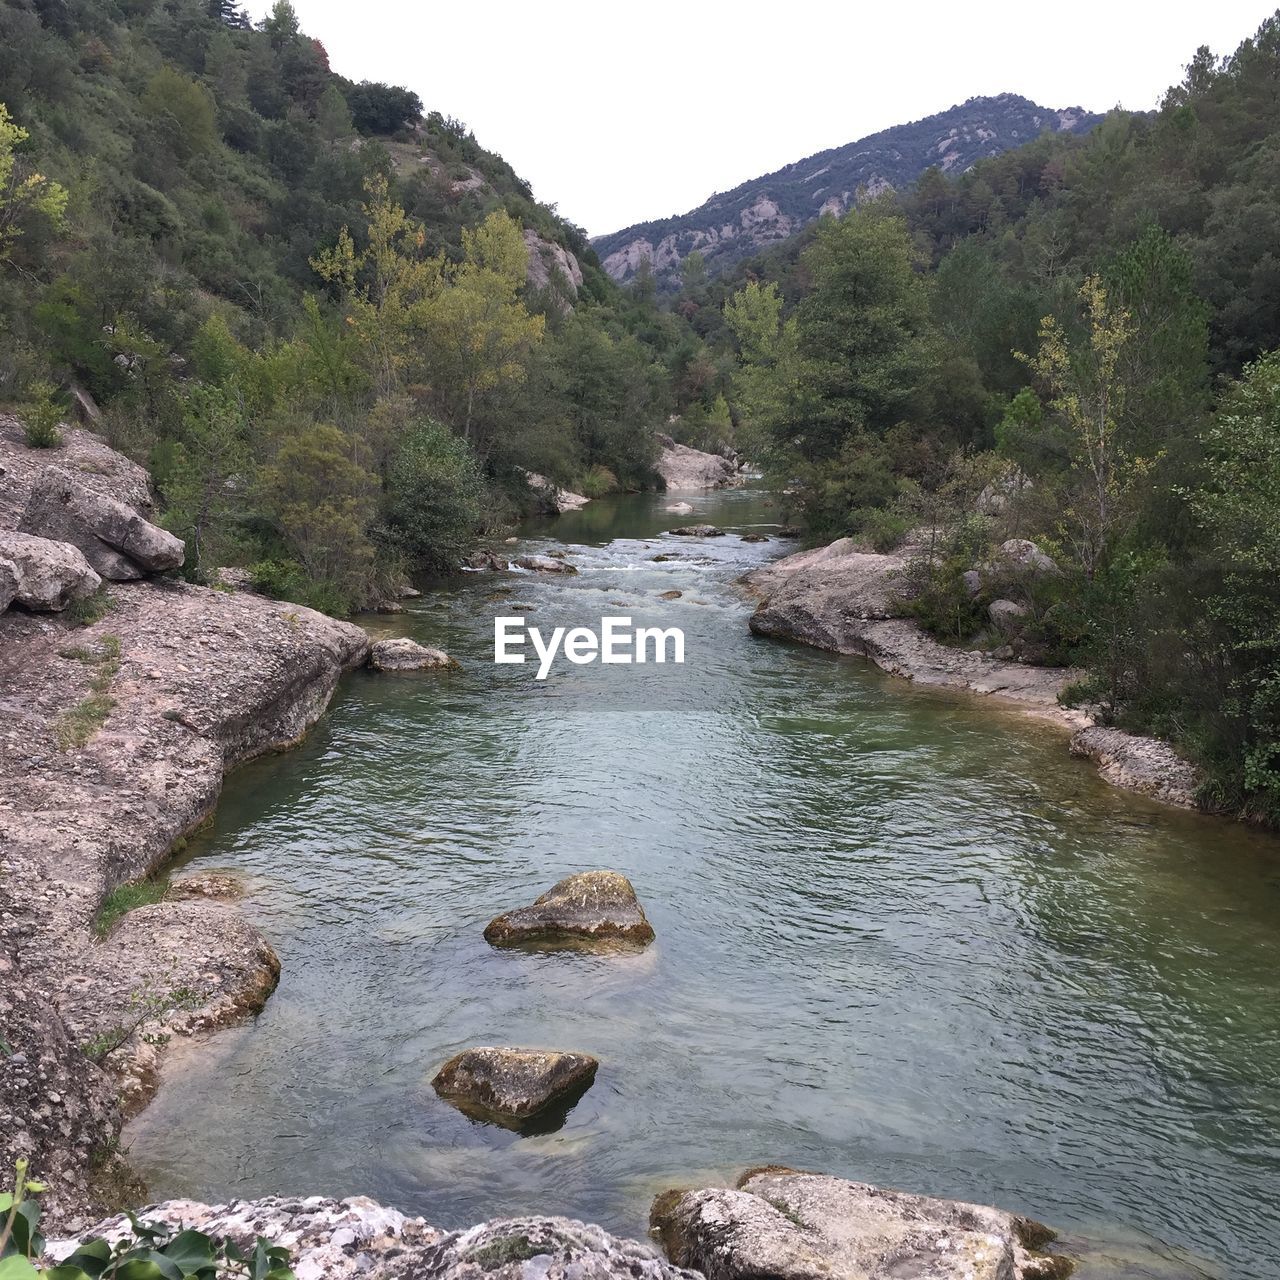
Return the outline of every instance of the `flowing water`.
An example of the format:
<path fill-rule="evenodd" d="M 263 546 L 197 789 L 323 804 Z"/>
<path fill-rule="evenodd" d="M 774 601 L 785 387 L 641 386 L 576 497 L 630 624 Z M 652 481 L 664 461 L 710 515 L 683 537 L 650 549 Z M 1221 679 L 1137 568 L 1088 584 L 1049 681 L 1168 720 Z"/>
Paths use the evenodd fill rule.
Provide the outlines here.
<path fill-rule="evenodd" d="M 250 886 L 245 906 L 283 957 L 282 983 L 258 1020 L 180 1051 L 156 1101 L 125 1135 L 154 1195 L 364 1194 L 451 1226 L 514 1211 L 565 1212 L 641 1235 L 652 1194 L 668 1186 L 722 1180 L 747 1165 L 776 1162 L 1026 1211 L 1089 1242 L 1084 1275 L 1274 1277 L 1280 1273 L 1280 859 L 1273 839 L 1120 794 L 1067 754 L 1060 734 L 963 697 L 917 690 L 856 661 L 752 637 L 735 576 L 783 548 L 727 537 L 695 543 L 661 534 L 684 519 L 771 531 L 766 497 L 739 491 L 696 498 L 694 517 L 666 516 L 660 496 L 609 499 L 531 531 L 520 551 L 564 547 L 580 576 L 478 574 L 424 596 L 383 628 L 447 647 L 464 670 L 403 677 L 353 675 L 301 749 L 249 765 L 229 781 L 214 830 L 192 844 L 191 869 L 234 868 Z M 428 1080 L 442 1060 L 466 1045 L 496 1043 L 584 1050 L 601 1058 L 598 1080 L 555 1133 L 524 1137 L 471 1121 L 435 1097 Z M 577 869 L 616 867 L 631 877 L 658 933 L 642 955 L 598 957 L 496 952 L 480 936 L 485 922 Z M 492 665 L 493 617 L 524 603 L 531 625 L 596 625 L 606 613 L 686 630 L 685 666 L 558 666 L 539 684 L 531 667 Z"/>

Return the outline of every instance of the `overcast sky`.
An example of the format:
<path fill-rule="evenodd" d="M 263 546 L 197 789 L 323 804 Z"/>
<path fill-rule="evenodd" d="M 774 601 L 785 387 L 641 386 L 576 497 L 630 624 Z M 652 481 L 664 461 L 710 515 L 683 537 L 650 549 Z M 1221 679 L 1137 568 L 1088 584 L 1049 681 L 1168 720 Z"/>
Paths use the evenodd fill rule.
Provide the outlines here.
<path fill-rule="evenodd" d="M 996 0 L 985 4 L 777 0 L 770 3 L 648 0 L 625 4 L 603 0 L 453 0 L 293 0 L 305 31 L 324 42 L 334 70 L 348 77 L 400 83 L 418 92 L 426 107 L 465 120 L 483 146 L 501 153 L 542 199 L 595 235 L 694 208 L 710 195 L 813 153 L 944 109 L 973 95 L 1017 92 L 1049 107 L 1150 109 L 1201 44 L 1227 54 L 1275 8 L 1267 3 L 1093 0 L 1054 5 Z M 252 0 L 248 9 L 256 18 L 270 9 L 270 0 Z"/>

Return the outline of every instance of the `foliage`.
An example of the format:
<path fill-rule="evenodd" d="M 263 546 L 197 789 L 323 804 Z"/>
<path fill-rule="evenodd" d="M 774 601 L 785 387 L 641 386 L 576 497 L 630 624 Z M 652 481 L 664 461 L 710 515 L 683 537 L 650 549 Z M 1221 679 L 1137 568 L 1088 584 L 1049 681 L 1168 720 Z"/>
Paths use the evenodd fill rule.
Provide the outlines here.
<path fill-rule="evenodd" d="M 38 172 L 29 171 L 18 157 L 18 149 L 31 137 L 27 130 L 14 123 L 8 108 L 0 101 L 0 265 L 8 260 L 15 242 L 24 234 L 33 220 L 42 219 L 56 229 L 63 223 L 68 197 L 65 188 Z"/>
<path fill-rule="evenodd" d="M 24 1158 L 16 1161 L 13 1191 L 0 1194 L 0 1280 L 172 1280 L 227 1280 L 231 1277 L 244 1277 L 248 1280 L 294 1280 L 288 1251 L 259 1237 L 247 1255 L 231 1241 L 219 1241 L 190 1228 L 175 1232 L 163 1225 L 143 1223 L 129 1213 L 130 1231 L 116 1244 L 100 1238 L 87 1239 L 62 1264 L 38 1270 L 34 1264 L 44 1250 L 44 1240 L 39 1231 L 40 1211 L 38 1196 L 46 1190 L 44 1184 L 27 1177 L 28 1161 Z"/>
<path fill-rule="evenodd" d="M 56 388 L 48 381 L 38 380 L 29 385 L 27 389 L 30 398 L 20 409 L 19 415 L 23 423 L 26 443 L 33 448 L 57 448 L 63 443 L 60 425 L 63 415 L 63 407 L 59 402 Z"/>
<path fill-rule="evenodd" d="M 439 422 L 424 420 L 413 424 L 401 439 L 390 467 L 383 497 L 386 538 L 418 567 L 434 572 L 448 572 L 484 521 L 484 490 L 480 472 L 464 443 Z"/>

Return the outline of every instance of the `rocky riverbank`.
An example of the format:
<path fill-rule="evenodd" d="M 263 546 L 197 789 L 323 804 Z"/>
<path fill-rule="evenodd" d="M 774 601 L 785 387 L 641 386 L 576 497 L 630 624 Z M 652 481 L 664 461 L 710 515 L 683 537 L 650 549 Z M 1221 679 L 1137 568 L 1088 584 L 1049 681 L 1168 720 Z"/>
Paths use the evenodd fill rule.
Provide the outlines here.
<path fill-rule="evenodd" d="M 86 431 L 69 431 L 62 450 L 29 451 L 10 423 L 0 424 L 0 552 L 17 554 L 18 605 L 0 614 L 0 1154 L 3 1168 L 23 1154 L 50 1185 L 46 1203 L 55 1220 L 74 1221 L 94 1204 L 94 1182 L 112 1175 L 120 1115 L 143 1104 L 154 1087 L 159 1056 L 169 1037 L 225 1024 L 260 1009 L 276 982 L 280 964 L 269 945 L 229 903 L 207 893 L 155 902 L 131 912 L 109 930 L 100 912 L 115 890 L 159 869 L 186 835 L 210 817 L 227 770 L 259 753 L 293 745 L 324 710 L 342 672 L 367 660 L 370 644 L 362 629 L 294 605 L 147 576 L 150 547 L 173 559 L 169 536 L 151 524 L 146 474 Z M 90 558 L 113 580 L 102 584 Z"/>
<path fill-rule="evenodd" d="M 1058 695 L 1082 674 L 1067 668 L 1031 665 L 978 649 L 966 650 L 940 644 L 903 613 L 901 580 L 913 553 L 911 546 L 890 554 L 873 553 L 845 537 L 829 545 L 782 558 L 744 576 L 743 583 L 760 601 L 748 624 L 755 634 L 796 641 L 838 654 L 864 656 L 889 673 L 921 685 L 956 689 L 991 698 L 1070 731 L 1071 753 L 1094 760 L 1105 778 L 1115 785 L 1179 807 L 1192 808 L 1199 780 L 1195 769 L 1163 741 L 1097 725 L 1087 710 L 1062 707 Z"/>
<path fill-rule="evenodd" d="M 441 1229 L 360 1196 L 343 1200 L 270 1198 L 215 1206 L 172 1200 L 140 1212 L 142 1220 L 175 1231 L 187 1226 L 250 1250 L 257 1236 L 288 1248 L 298 1280 L 361 1276 L 371 1280 L 654 1280 L 896 1280 L 1059 1280 L 1073 1269 L 1069 1257 L 1049 1251 L 1056 1236 L 1039 1223 L 990 1207 L 914 1195 L 785 1168 L 747 1170 L 734 1185 L 672 1190 L 656 1197 L 650 1224 L 667 1257 L 652 1244 L 615 1237 L 597 1226 L 561 1217 L 531 1216 L 491 1220 L 457 1232 Z M 123 1216 L 98 1224 L 89 1234 L 113 1240 L 127 1236 L 130 1222 Z M 64 1259 L 79 1242 L 73 1239 L 51 1243 L 50 1258 Z"/>

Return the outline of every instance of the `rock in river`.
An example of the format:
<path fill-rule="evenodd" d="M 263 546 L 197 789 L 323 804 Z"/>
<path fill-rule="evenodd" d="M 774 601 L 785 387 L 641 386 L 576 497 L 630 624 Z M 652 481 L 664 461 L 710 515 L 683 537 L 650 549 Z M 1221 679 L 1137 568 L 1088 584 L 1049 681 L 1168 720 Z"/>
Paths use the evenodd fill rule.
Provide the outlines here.
<path fill-rule="evenodd" d="M 672 536 L 695 537 L 713 537 L 724 536 L 724 531 L 714 526 L 707 524 L 684 526 L 670 530 Z"/>
<path fill-rule="evenodd" d="M 382 672 L 400 672 L 455 667 L 459 664 L 440 649 L 423 646 L 408 638 L 401 637 L 380 640 L 373 643 L 368 661 L 370 668 Z"/>
<path fill-rule="evenodd" d="M 686 502 L 677 502 L 665 507 L 665 512 L 681 515 L 687 515 L 692 514 L 694 509 L 692 505 Z"/>
<path fill-rule="evenodd" d="M 502 1047 L 478 1047 L 465 1050 L 446 1061 L 431 1081 L 437 1093 L 469 1115 L 511 1128 L 519 1128 L 557 1104 L 571 1104 L 592 1084 L 599 1062 L 587 1054 Z"/>
<path fill-rule="evenodd" d="M 1037 1253 L 1055 1234 L 1041 1225 L 995 1208 L 899 1192 L 837 1178 L 778 1168 L 748 1170 L 735 1189 L 719 1188 L 668 1192 L 655 1200 L 650 1220 L 674 1264 L 703 1271 L 708 1280 L 746 1280 L 765 1276 L 786 1280 L 1052 1280 L 1070 1273 L 1067 1259 Z"/>
<path fill-rule="evenodd" d="M 568 574 L 575 574 L 579 571 L 572 565 L 561 559 L 546 555 L 527 555 L 517 559 L 515 563 L 520 567 L 529 571 Z"/>
<path fill-rule="evenodd" d="M 546 948 L 596 951 L 648 945 L 655 934 L 629 880 L 615 871 L 591 871 L 572 875 L 559 882 L 530 905 L 499 915 L 488 924 L 483 934 L 489 943 L 499 946 L 531 945 Z"/>

